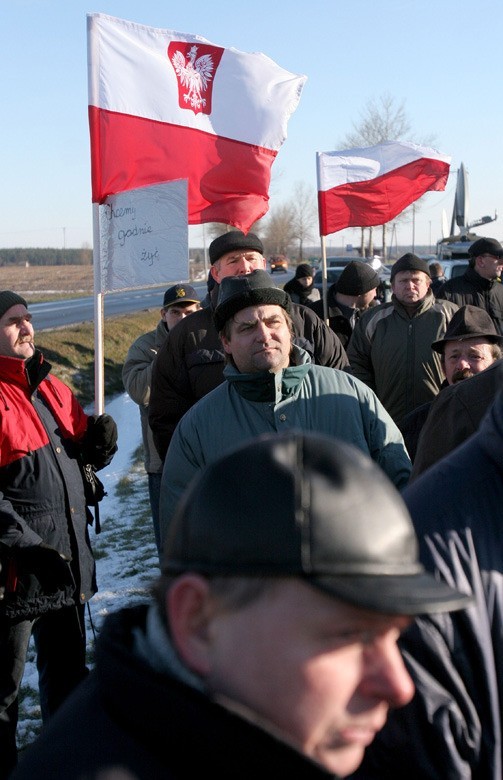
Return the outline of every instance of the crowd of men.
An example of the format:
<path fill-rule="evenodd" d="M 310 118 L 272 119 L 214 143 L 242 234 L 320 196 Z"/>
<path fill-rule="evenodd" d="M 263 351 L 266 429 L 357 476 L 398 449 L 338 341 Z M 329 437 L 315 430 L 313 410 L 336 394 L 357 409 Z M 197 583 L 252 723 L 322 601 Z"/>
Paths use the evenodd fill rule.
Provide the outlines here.
<path fill-rule="evenodd" d="M 442 280 L 442 270 L 409 252 L 391 266 L 391 301 L 376 299 L 379 277 L 368 263 L 350 262 L 323 302 L 313 289 L 311 267 L 300 263 L 291 282 L 279 288 L 267 272 L 263 244 L 257 235 L 232 229 L 211 242 L 208 295 L 202 303 L 191 286 L 178 284 L 165 291 L 159 324 L 130 346 L 123 370 L 124 387 L 139 406 L 153 526 L 160 568 L 149 603 L 107 617 L 97 642 L 95 668 L 87 674 L 83 606 L 96 590 L 85 476 L 109 462 L 117 447 L 117 429 L 109 416 L 88 417 L 36 348 L 26 301 L 12 291 L 0 291 L 0 423 L 2 430 L 0 477 L 0 778 L 87 778 L 94 780 L 191 777 L 212 771 L 227 778 L 287 775 L 302 777 L 502 779 L 503 773 L 503 538 L 501 516 L 503 424 L 503 286 L 503 246 L 494 239 L 480 239 L 471 244 L 469 269 L 457 280 Z M 28 641 L 33 632 L 37 650 L 43 730 L 15 767 L 18 696 Z"/>

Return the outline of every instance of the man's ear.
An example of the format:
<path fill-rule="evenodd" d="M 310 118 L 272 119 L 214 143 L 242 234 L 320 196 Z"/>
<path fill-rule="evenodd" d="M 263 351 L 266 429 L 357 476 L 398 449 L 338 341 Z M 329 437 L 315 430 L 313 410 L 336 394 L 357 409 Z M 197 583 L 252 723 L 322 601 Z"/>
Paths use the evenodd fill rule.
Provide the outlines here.
<path fill-rule="evenodd" d="M 181 576 L 171 585 L 166 596 L 166 609 L 172 638 L 175 649 L 185 665 L 201 676 L 206 676 L 210 670 L 208 650 L 208 629 L 211 618 L 210 598 L 208 581 L 200 575 L 188 573 Z"/>
<path fill-rule="evenodd" d="M 218 284 L 220 283 L 218 265 L 214 264 L 213 263 L 210 267 L 210 272 L 215 282 Z"/>
<path fill-rule="evenodd" d="M 221 332 L 220 336 L 220 340 L 226 354 L 232 354 L 230 344 L 230 342 Z"/>

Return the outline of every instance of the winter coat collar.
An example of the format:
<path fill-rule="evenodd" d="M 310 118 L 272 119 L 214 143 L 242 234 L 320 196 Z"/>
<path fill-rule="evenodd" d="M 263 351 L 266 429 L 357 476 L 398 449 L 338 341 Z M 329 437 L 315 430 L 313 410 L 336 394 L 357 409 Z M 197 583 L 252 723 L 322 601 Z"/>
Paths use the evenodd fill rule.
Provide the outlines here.
<path fill-rule="evenodd" d="M 482 291 L 486 291 L 491 289 L 495 283 L 500 283 L 495 280 L 486 279 L 479 274 L 476 270 L 471 267 L 468 267 L 463 276 L 468 283 L 474 286 L 477 290 Z"/>
<path fill-rule="evenodd" d="M 391 302 L 396 311 L 403 317 L 408 319 L 412 319 L 421 315 L 435 304 L 436 299 L 431 290 L 428 290 L 427 294 L 417 307 L 412 317 L 409 316 L 408 312 L 408 308 L 399 301 L 394 294 L 392 295 Z"/>
<path fill-rule="evenodd" d="M 44 359 L 42 353 L 36 349 L 34 355 L 27 360 L 10 356 L 0 355 L 0 381 L 6 381 L 33 390 L 47 377 L 51 369 L 51 365 Z"/>
<path fill-rule="evenodd" d="M 293 344 L 291 360 L 293 364 L 277 373 L 267 371 L 254 373 L 241 373 L 233 365 L 229 364 L 225 367 L 224 372 L 225 379 L 232 385 L 241 396 L 247 400 L 257 402 L 270 402 L 277 403 L 295 394 L 302 381 L 310 369 L 311 363 L 309 353 Z"/>

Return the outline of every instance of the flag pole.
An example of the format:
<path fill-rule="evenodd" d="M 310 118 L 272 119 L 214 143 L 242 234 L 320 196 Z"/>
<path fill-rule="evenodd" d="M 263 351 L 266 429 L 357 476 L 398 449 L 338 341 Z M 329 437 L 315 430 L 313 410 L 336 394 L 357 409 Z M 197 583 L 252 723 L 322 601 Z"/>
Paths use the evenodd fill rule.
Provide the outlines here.
<path fill-rule="evenodd" d="M 325 236 L 321 234 L 320 238 L 321 242 L 322 260 L 322 294 L 323 306 L 324 318 L 327 324 L 329 324 L 328 307 L 327 292 L 328 294 L 327 271 L 326 248 Z"/>
<path fill-rule="evenodd" d="M 99 203 L 93 203 L 93 260 L 94 282 L 94 338 L 95 358 L 94 362 L 95 370 L 95 413 L 100 416 L 104 411 L 104 344 L 103 311 L 103 297 L 101 281 L 100 222 Z"/>
<path fill-rule="evenodd" d="M 320 237 L 322 257 L 322 295 L 324 319 L 327 325 L 329 324 L 327 290 L 327 273 L 326 250 L 326 246 L 325 237 L 322 233 L 321 228 L 321 223 L 320 204 L 318 198 L 318 207 L 320 230 Z M 319 193 L 321 189 L 320 164 L 320 153 L 316 152 L 317 192 Z"/>

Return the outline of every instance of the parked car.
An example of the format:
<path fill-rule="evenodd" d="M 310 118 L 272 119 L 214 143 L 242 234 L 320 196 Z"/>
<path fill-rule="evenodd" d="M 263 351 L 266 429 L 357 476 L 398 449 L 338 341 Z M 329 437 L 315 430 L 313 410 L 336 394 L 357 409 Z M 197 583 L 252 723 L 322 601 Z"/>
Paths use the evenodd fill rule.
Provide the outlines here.
<path fill-rule="evenodd" d="M 459 276 L 463 275 L 467 269 L 469 264 L 467 260 L 459 259 L 454 260 L 443 260 L 441 264 L 444 270 L 444 275 L 447 280 Z"/>
<path fill-rule="evenodd" d="M 288 272 L 288 258 L 284 255 L 275 255 L 270 258 L 270 270 L 271 274 L 277 271 L 280 272 Z"/>
<path fill-rule="evenodd" d="M 339 267 L 331 267 L 327 268 L 327 287 L 330 287 L 333 283 L 337 281 L 341 274 L 344 269 L 344 265 Z M 318 270 L 314 275 L 313 286 L 321 292 L 323 287 L 323 274 L 322 270 Z"/>

